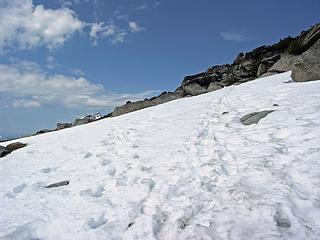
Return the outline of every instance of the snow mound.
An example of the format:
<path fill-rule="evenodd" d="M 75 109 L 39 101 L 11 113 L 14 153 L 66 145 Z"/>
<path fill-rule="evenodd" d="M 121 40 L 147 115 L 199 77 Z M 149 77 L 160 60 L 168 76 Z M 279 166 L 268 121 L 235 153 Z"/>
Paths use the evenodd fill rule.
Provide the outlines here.
<path fill-rule="evenodd" d="M 166 239 L 320 239 L 320 82 L 291 83 L 290 71 L 282 74 L 226 88 L 200 96 L 178 100 L 118 117 L 55 132 L 18 140 L 28 143 L 27 147 L 14 152 L 0 160 L 0 239 L 67 239 Z M 240 119 L 247 114 L 266 110 L 273 111 L 255 124 L 246 126 L 241 124 Z M 69 185 L 47 189 L 47 185 L 69 180 Z"/>

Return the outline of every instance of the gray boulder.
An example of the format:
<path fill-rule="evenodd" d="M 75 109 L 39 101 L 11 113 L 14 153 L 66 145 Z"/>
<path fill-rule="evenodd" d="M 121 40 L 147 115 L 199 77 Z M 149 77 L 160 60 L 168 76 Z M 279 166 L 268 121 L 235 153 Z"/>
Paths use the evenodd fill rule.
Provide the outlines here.
<path fill-rule="evenodd" d="M 57 130 L 59 130 L 72 127 L 72 124 L 70 123 L 57 123 L 56 131 Z"/>
<path fill-rule="evenodd" d="M 54 183 L 47 186 L 44 188 L 55 188 L 63 186 L 69 185 L 70 182 L 68 181 L 61 181 L 63 182 Z"/>
<path fill-rule="evenodd" d="M 18 149 L 22 148 L 28 145 L 26 144 L 18 142 L 14 142 L 16 143 L 12 143 L 6 146 L 7 147 L 0 146 L 0 157 L 3 157 Z"/>
<path fill-rule="evenodd" d="M 12 143 L 6 146 L 6 148 L 10 153 L 16 150 L 24 147 L 28 145 L 27 144 L 19 142 L 14 142 L 16 143 Z"/>
<path fill-rule="evenodd" d="M 281 56 L 280 54 L 276 54 L 276 55 L 262 59 L 257 71 L 257 77 L 259 77 L 264 74 L 267 73 L 268 69 L 274 65 L 279 59 L 280 61 Z"/>
<path fill-rule="evenodd" d="M 193 96 L 196 96 L 207 92 L 205 88 L 201 87 L 200 85 L 196 83 L 194 83 L 187 85 L 183 86 L 183 90 L 185 91 L 187 95 L 189 94 Z"/>
<path fill-rule="evenodd" d="M 9 154 L 10 152 L 4 147 L 0 145 L 0 158 L 1 158 Z"/>
<path fill-rule="evenodd" d="M 52 132 L 52 130 L 48 129 L 43 129 L 38 131 L 37 130 L 36 135 L 44 134 L 45 133 Z"/>
<path fill-rule="evenodd" d="M 258 124 L 259 121 L 264 118 L 269 114 L 273 112 L 275 110 L 265 110 L 267 111 L 255 112 L 251 113 L 244 116 L 240 119 L 240 122 L 244 125 Z"/>
<path fill-rule="evenodd" d="M 210 84 L 207 89 L 207 92 L 215 91 L 221 89 L 222 88 L 217 82 L 214 82 L 210 83 Z"/>
<path fill-rule="evenodd" d="M 320 40 L 318 40 L 313 46 L 302 54 L 296 56 L 288 54 L 282 55 L 281 59 L 274 64 L 268 71 L 266 74 L 262 75 L 263 77 L 278 73 L 289 71 L 292 71 L 292 77 L 294 81 L 300 82 L 316 80 L 320 80 Z"/>
<path fill-rule="evenodd" d="M 299 62 L 295 64 L 292 70 L 292 77 L 294 81 L 301 82 L 307 81 L 320 80 L 320 40 L 318 40 L 312 47 L 301 55 L 300 60 Z"/>
<path fill-rule="evenodd" d="M 72 126 L 76 126 L 89 123 L 93 121 L 92 118 L 92 116 L 90 115 L 88 115 L 82 118 L 76 119 L 75 119 L 72 125 Z"/>
<path fill-rule="evenodd" d="M 299 82 L 304 82 L 309 81 L 320 80 L 320 64 L 312 65 L 305 64 L 299 63 L 301 64 L 296 64 L 292 72 L 292 77 L 294 81 Z"/>
<path fill-rule="evenodd" d="M 112 114 L 112 117 L 114 117 L 122 115 L 131 112 L 158 105 L 164 103 L 181 98 L 183 96 L 175 92 L 174 93 L 170 92 L 163 92 L 163 93 L 156 97 L 155 97 L 141 101 L 133 102 L 128 101 L 125 105 L 118 107 L 115 108 Z"/>

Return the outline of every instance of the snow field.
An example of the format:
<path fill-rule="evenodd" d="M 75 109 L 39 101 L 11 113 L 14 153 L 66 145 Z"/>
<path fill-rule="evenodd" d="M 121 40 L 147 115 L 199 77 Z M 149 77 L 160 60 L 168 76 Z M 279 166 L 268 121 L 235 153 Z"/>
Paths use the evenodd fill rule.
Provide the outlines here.
<path fill-rule="evenodd" d="M 178 100 L 118 117 L 60 131 L 18 140 L 28 143 L 27 147 L 14 152 L 0 161 L 0 239 L 191 239 L 320 239 L 320 131 L 320 81 L 301 83 L 285 83 L 291 80 L 290 72 L 282 74 L 230 87 L 200 96 Z M 244 127 L 239 120 L 245 114 L 263 110 L 276 110 L 256 124 Z M 51 189 L 44 188 L 49 184 L 67 180 L 70 185 Z"/>

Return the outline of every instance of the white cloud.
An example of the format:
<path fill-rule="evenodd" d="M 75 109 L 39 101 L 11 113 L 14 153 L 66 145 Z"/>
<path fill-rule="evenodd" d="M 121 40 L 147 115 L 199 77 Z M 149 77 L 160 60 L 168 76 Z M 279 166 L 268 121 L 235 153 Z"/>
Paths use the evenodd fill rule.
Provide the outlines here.
<path fill-rule="evenodd" d="M 69 7 L 73 5 L 74 4 L 80 4 L 85 2 L 89 3 L 87 2 L 90 2 L 90 0 L 59 0 L 60 4 L 64 7 Z M 94 2 L 96 2 L 95 0 Z"/>
<path fill-rule="evenodd" d="M 9 65 L 0 64 L 0 95 L 2 94 L 6 96 L 6 101 L 9 101 L 8 105 L 15 107 L 38 107 L 49 104 L 55 104 L 62 105 L 69 108 L 82 107 L 100 108 L 101 107 L 114 107 L 123 103 L 128 100 L 135 100 L 142 99 L 156 93 L 154 90 L 136 94 L 106 94 L 104 87 L 100 84 L 96 84 L 89 82 L 85 77 L 74 77 L 56 74 L 50 75 L 41 69 L 37 63 L 24 61 Z"/>
<path fill-rule="evenodd" d="M 21 49 L 32 48 L 38 46 L 44 46 L 50 49 L 63 45 L 67 39 L 68 39 L 76 32 L 82 30 L 85 24 L 77 18 L 76 13 L 67 8 L 54 9 L 47 9 L 42 5 L 33 6 L 32 0 L 4 0 L 0 6 L 0 50 L 17 44 Z"/>
<path fill-rule="evenodd" d="M 123 29 L 120 28 L 116 26 L 112 23 L 106 24 L 103 22 L 99 22 L 101 23 L 94 23 L 91 28 L 90 35 L 90 36 L 93 41 L 94 45 L 97 45 L 97 42 L 98 38 L 102 37 L 103 38 L 108 38 L 112 44 L 120 43 L 124 42 L 127 32 Z"/>
<path fill-rule="evenodd" d="M 145 30 L 146 29 L 140 26 L 135 22 L 133 21 L 131 21 L 127 24 L 129 24 L 129 28 L 131 32 L 140 32 Z"/>
<path fill-rule="evenodd" d="M 42 5 L 34 5 L 32 0 L 0 0 L 0 54 L 11 48 L 29 49 L 43 46 L 51 50 L 61 46 L 77 32 L 86 32 L 90 28 L 89 33 L 94 45 L 96 45 L 99 38 L 108 39 L 111 44 L 120 43 L 124 42 L 129 32 L 139 32 L 145 30 L 133 21 L 129 22 L 129 17 L 126 16 L 127 19 L 120 19 L 120 15 L 116 18 L 119 20 L 124 20 L 128 23 L 127 27 L 123 28 L 110 19 L 108 23 L 101 22 L 93 23 L 87 23 L 80 20 L 74 11 L 66 8 L 74 3 L 90 2 L 87 0 L 76 0 L 60 1 L 64 7 L 56 9 L 50 9 L 46 8 Z M 94 0 L 93 3 L 97 8 L 104 3 Z M 48 68 L 54 68 L 54 65 L 49 63 Z"/>
<path fill-rule="evenodd" d="M 224 40 L 238 42 L 244 42 L 248 40 L 248 38 L 246 34 L 242 32 L 235 32 L 229 31 L 231 32 L 221 32 L 220 35 Z"/>
<path fill-rule="evenodd" d="M 12 107 L 19 108 L 37 108 L 41 106 L 40 103 L 34 100 L 28 99 L 14 99 L 13 101 L 12 99 L 11 105 Z"/>
<path fill-rule="evenodd" d="M 137 7 L 136 6 L 136 10 L 140 11 L 143 10 L 147 9 L 148 7 L 148 5 L 147 4 L 143 4 L 141 5 Z"/>

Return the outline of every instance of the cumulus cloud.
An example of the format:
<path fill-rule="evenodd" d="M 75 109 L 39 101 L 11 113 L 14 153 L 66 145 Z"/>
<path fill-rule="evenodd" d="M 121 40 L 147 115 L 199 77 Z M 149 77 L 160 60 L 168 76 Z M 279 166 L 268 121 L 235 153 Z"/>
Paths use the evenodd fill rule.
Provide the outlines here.
<path fill-rule="evenodd" d="M 51 49 L 63 45 L 67 39 L 68 39 L 76 32 L 82 30 L 85 24 L 77 18 L 76 13 L 67 8 L 54 9 L 47 9 L 42 5 L 34 6 L 32 0 L 3 0 L 0 6 L 0 50 L 17 44 L 21 49 L 32 48 L 38 46 L 44 46 Z"/>
<path fill-rule="evenodd" d="M 131 32 L 140 32 L 145 30 L 146 29 L 140 26 L 135 22 L 133 21 L 131 21 L 127 24 L 129 24 L 129 28 Z"/>
<path fill-rule="evenodd" d="M 41 106 L 40 103 L 34 100 L 30 99 L 13 99 L 11 103 L 11 106 L 17 108 L 37 108 Z"/>
<path fill-rule="evenodd" d="M 94 23 L 91 28 L 90 35 L 90 36 L 93 41 L 94 45 L 97 45 L 97 42 L 98 38 L 108 38 L 112 44 L 120 43 L 124 42 L 127 32 L 124 30 L 116 26 L 112 23 L 106 24 L 103 22 L 99 22 L 101 23 Z"/>
<path fill-rule="evenodd" d="M 137 10 L 139 11 L 144 10 L 148 8 L 148 5 L 144 3 L 145 4 L 139 5 L 140 6 L 136 7 L 136 11 Z"/>
<path fill-rule="evenodd" d="M 136 22 L 127 20 L 129 25 L 124 28 L 120 27 L 114 23 L 111 18 L 108 23 L 101 22 L 91 23 L 84 22 L 80 20 L 75 12 L 67 7 L 75 3 L 90 2 L 86 0 L 60 1 L 64 7 L 56 9 L 50 9 L 46 8 L 42 5 L 34 5 L 32 0 L 2 0 L 0 3 L 0 53 L 8 49 L 17 47 L 21 49 L 28 49 L 43 46 L 51 50 L 61 46 L 77 32 L 82 32 L 89 33 L 94 45 L 96 45 L 99 38 L 108 39 L 111 44 L 122 43 L 130 32 L 139 32 L 145 29 L 138 26 Z M 93 5 L 98 6 L 103 4 L 96 0 Z M 55 67 L 49 63 L 48 67 Z"/>
<path fill-rule="evenodd" d="M 244 42 L 248 40 L 248 38 L 246 34 L 242 32 L 234 32 L 230 31 L 228 32 L 221 32 L 220 35 L 224 40 L 238 42 Z"/>
<path fill-rule="evenodd" d="M 127 100 L 136 100 L 151 96 L 156 91 L 151 91 L 135 94 L 106 94 L 104 87 L 100 84 L 90 83 L 85 77 L 74 77 L 57 74 L 51 75 L 42 70 L 39 65 L 33 62 L 29 62 L 25 61 L 14 64 L 0 64 L 0 94 L 8 96 L 5 101 L 8 101 L 7 105 L 15 107 L 39 107 L 43 105 L 54 104 L 62 105 L 69 108 L 82 107 L 100 108 L 101 107 L 114 107 L 123 103 Z"/>

